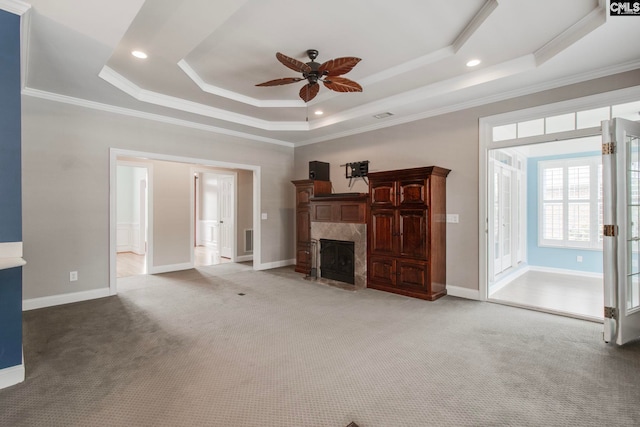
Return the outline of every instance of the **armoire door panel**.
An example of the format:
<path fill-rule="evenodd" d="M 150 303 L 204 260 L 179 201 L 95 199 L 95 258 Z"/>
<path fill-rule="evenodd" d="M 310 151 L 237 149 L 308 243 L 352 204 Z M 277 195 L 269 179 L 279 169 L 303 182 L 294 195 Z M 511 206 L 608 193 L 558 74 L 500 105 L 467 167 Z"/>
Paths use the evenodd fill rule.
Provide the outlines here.
<path fill-rule="evenodd" d="M 309 209 L 301 209 L 296 212 L 297 242 L 308 242 L 311 240 L 310 231 L 310 213 Z"/>
<path fill-rule="evenodd" d="M 402 256 L 426 260 L 427 258 L 427 235 L 426 210 L 399 210 L 400 236 L 400 255 Z"/>
<path fill-rule="evenodd" d="M 388 182 L 378 182 L 370 186 L 370 199 L 371 207 L 389 207 L 395 205 L 395 182 L 392 181 Z"/>
<path fill-rule="evenodd" d="M 401 261 L 397 261 L 397 285 L 401 287 L 406 287 L 423 289 L 424 291 L 428 291 L 428 267 L 427 263 L 413 263 L 399 260 Z"/>
<path fill-rule="evenodd" d="M 396 227 L 395 212 L 392 210 L 372 210 L 371 215 L 371 234 L 370 249 L 372 254 L 387 255 L 393 255 L 395 252 L 394 238 L 396 233 Z"/>
<path fill-rule="evenodd" d="M 400 189 L 400 198 L 399 203 L 401 206 L 414 205 L 427 206 L 427 195 L 425 181 L 423 178 L 418 180 L 400 181 L 399 185 Z"/>
<path fill-rule="evenodd" d="M 368 274 L 370 280 L 380 284 L 395 285 L 396 278 L 396 274 L 394 266 L 394 261 L 391 259 L 371 256 Z"/>

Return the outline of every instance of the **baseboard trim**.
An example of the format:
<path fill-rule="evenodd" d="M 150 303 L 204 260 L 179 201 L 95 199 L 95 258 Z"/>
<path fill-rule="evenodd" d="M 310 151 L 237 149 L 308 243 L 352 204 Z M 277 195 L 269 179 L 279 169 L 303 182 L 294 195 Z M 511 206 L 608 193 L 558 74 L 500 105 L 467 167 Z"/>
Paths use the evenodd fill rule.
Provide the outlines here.
<path fill-rule="evenodd" d="M 547 272 L 550 273 L 564 274 L 578 276 L 597 278 L 603 278 L 603 273 L 589 272 L 582 271 L 557 268 L 536 266 L 529 265 L 529 271 Z"/>
<path fill-rule="evenodd" d="M 290 259 L 288 260 L 284 260 L 268 263 L 263 263 L 256 266 L 254 266 L 254 270 L 265 270 L 282 267 L 293 265 L 295 265 L 296 261 L 295 259 Z"/>
<path fill-rule="evenodd" d="M 194 268 L 194 264 L 189 262 L 185 263 L 177 264 L 152 267 L 151 266 L 149 274 L 159 274 L 172 272 L 186 270 Z"/>
<path fill-rule="evenodd" d="M 480 300 L 480 291 L 478 290 L 461 287 L 456 286 L 446 285 L 447 295 L 462 298 L 474 300 Z"/>
<path fill-rule="evenodd" d="M 253 255 L 244 255 L 242 256 L 237 256 L 235 261 L 238 262 L 242 262 L 253 261 Z"/>
<path fill-rule="evenodd" d="M 70 293 L 56 295 L 23 300 L 22 309 L 25 311 L 54 306 L 96 299 L 110 296 L 110 289 L 107 287 L 99 289 Z"/>
<path fill-rule="evenodd" d="M 22 364 L 2 369 L 0 369 L 0 389 L 6 388 L 15 385 L 19 383 L 24 382 L 25 378 L 25 371 L 24 362 Z"/>

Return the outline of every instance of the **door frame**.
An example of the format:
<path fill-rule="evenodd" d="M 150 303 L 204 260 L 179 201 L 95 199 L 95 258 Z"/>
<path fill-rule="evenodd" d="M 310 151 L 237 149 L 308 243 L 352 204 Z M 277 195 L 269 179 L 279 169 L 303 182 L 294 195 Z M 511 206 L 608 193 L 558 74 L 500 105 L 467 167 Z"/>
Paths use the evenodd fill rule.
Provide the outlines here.
<path fill-rule="evenodd" d="M 477 299 L 483 301 L 488 300 L 489 284 L 489 273 L 488 262 L 493 262 L 489 258 L 488 238 L 489 200 L 489 185 L 490 181 L 489 170 L 489 150 L 499 148 L 509 148 L 547 142 L 559 141 L 583 137 L 602 135 L 601 126 L 503 141 L 493 142 L 492 133 L 493 127 L 578 111 L 582 111 L 605 106 L 637 101 L 640 97 L 640 86 L 627 88 L 539 106 L 480 118 L 479 123 L 479 174 L 478 178 L 479 204 L 478 218 L 479 254 L 479 286 Z"/>
<path fill-rule="evenodd" d="M 108 258 L 109 280 L 109 295 L 117 295 L 117 271 L 116 266 L 117 242 L 116 235 L 117 227 L 116 194 L 117 163 L 119 157 L 155 160 L 190 164 L 216 168 L 249 170 L 253 172 L 253 225 L 254 233 L 253 270 L 262 270 L 269 267 L 262 265 L 261 248 L 261 166 L 228 162 L 209 159 L 204 159 L 122 149 L 110 148 L 109 167 L 109 254 Z M 153 253 L 153 169 L 149 169 L 148 178 L 148 220 L 147 224 L 148 230 L 148 243 L 147 254 L 150 259 Z M 194 210 L 192 194 L 191 203 L 191 210 Z M 192 222 L 194 212 L 190 212 Z M 194 235 L 190 232 L 192 241 Z M 190 185 L 192 193 L 195 191 Z"/>

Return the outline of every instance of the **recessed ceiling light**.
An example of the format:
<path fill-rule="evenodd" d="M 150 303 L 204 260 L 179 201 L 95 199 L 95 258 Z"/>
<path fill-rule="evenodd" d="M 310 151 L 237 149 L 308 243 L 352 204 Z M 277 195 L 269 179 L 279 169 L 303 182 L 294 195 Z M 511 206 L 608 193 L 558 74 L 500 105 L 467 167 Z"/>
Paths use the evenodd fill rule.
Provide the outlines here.
<path fill-rule="evenodd" d="M 148 56 L 145 52 L 137 50 L 135 50 L 130 53 L 137 58 L 142 59 L 146 59 Z"/>
<path fill-rule="evenodd" d="M 314 113 L 314 114 L 320 116 L 318 115 L 323 115 L 323 111 L 321 110 L 316 110 Z"/>
<path fill-rule="evenodd" d="M 480 64 L 482 62 L 478 59 L 473 59 L 469 61 L 466 64 L 467 67 L 474 67 Z"/>
<path fill-rule="evenodd" d="M 390 112 L 384 112 L 386 113 L 382 113 L 374 115 L 373 117 L 377 119 L 380 119 L 392 116 L 394 114 Z"/>

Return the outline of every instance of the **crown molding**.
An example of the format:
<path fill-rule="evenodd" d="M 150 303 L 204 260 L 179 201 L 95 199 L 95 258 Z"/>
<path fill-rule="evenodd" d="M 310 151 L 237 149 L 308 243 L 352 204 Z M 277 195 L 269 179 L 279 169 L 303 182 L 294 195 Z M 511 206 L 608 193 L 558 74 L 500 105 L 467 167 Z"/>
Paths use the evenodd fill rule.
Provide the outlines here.
<path fill-rule="evenodd" d="M 31 7 L 31 5 L 22 1 L 16 0 L 0 0 L 0 9 L 20 16 L 27 12 Z"/>
<path fill-rule="evenodd" d="M 109 67 L 105 66 L 99 73 L 99 77 L 136 99 L 140 101 L 196 114 L 264 130 L 277 131 L 302 131 L 309 130 L 309 123 L 300 121 L 298 122 L 282 121 L 268 121 L 236 113 L 183 99 L 162 94 L 141 88 L 130 81 Z"/>
<path fill-rule="evenodd" d="M 86 100 L 25 87 L 22 91 L 22 95 L 73 105 L 96 110 L 165 123 L 220 134 L 261 142 L 288 147 L 294 147 L 293 143 L 276 139 L 263 137 L 251 134 L 203 124 L 156 114 L 148 113 L 136 110 Z"/>
<path fill-rule="evenodd" d="M 303 100 L 262 100 L 247 96 L 206 83 L 188 63 L 184 59 L 178 62 L 178 65 L 185 73 L 202 91 L 229 99 L 246 104 L 261 108 L 304 108 L 307 106 Z"/>

